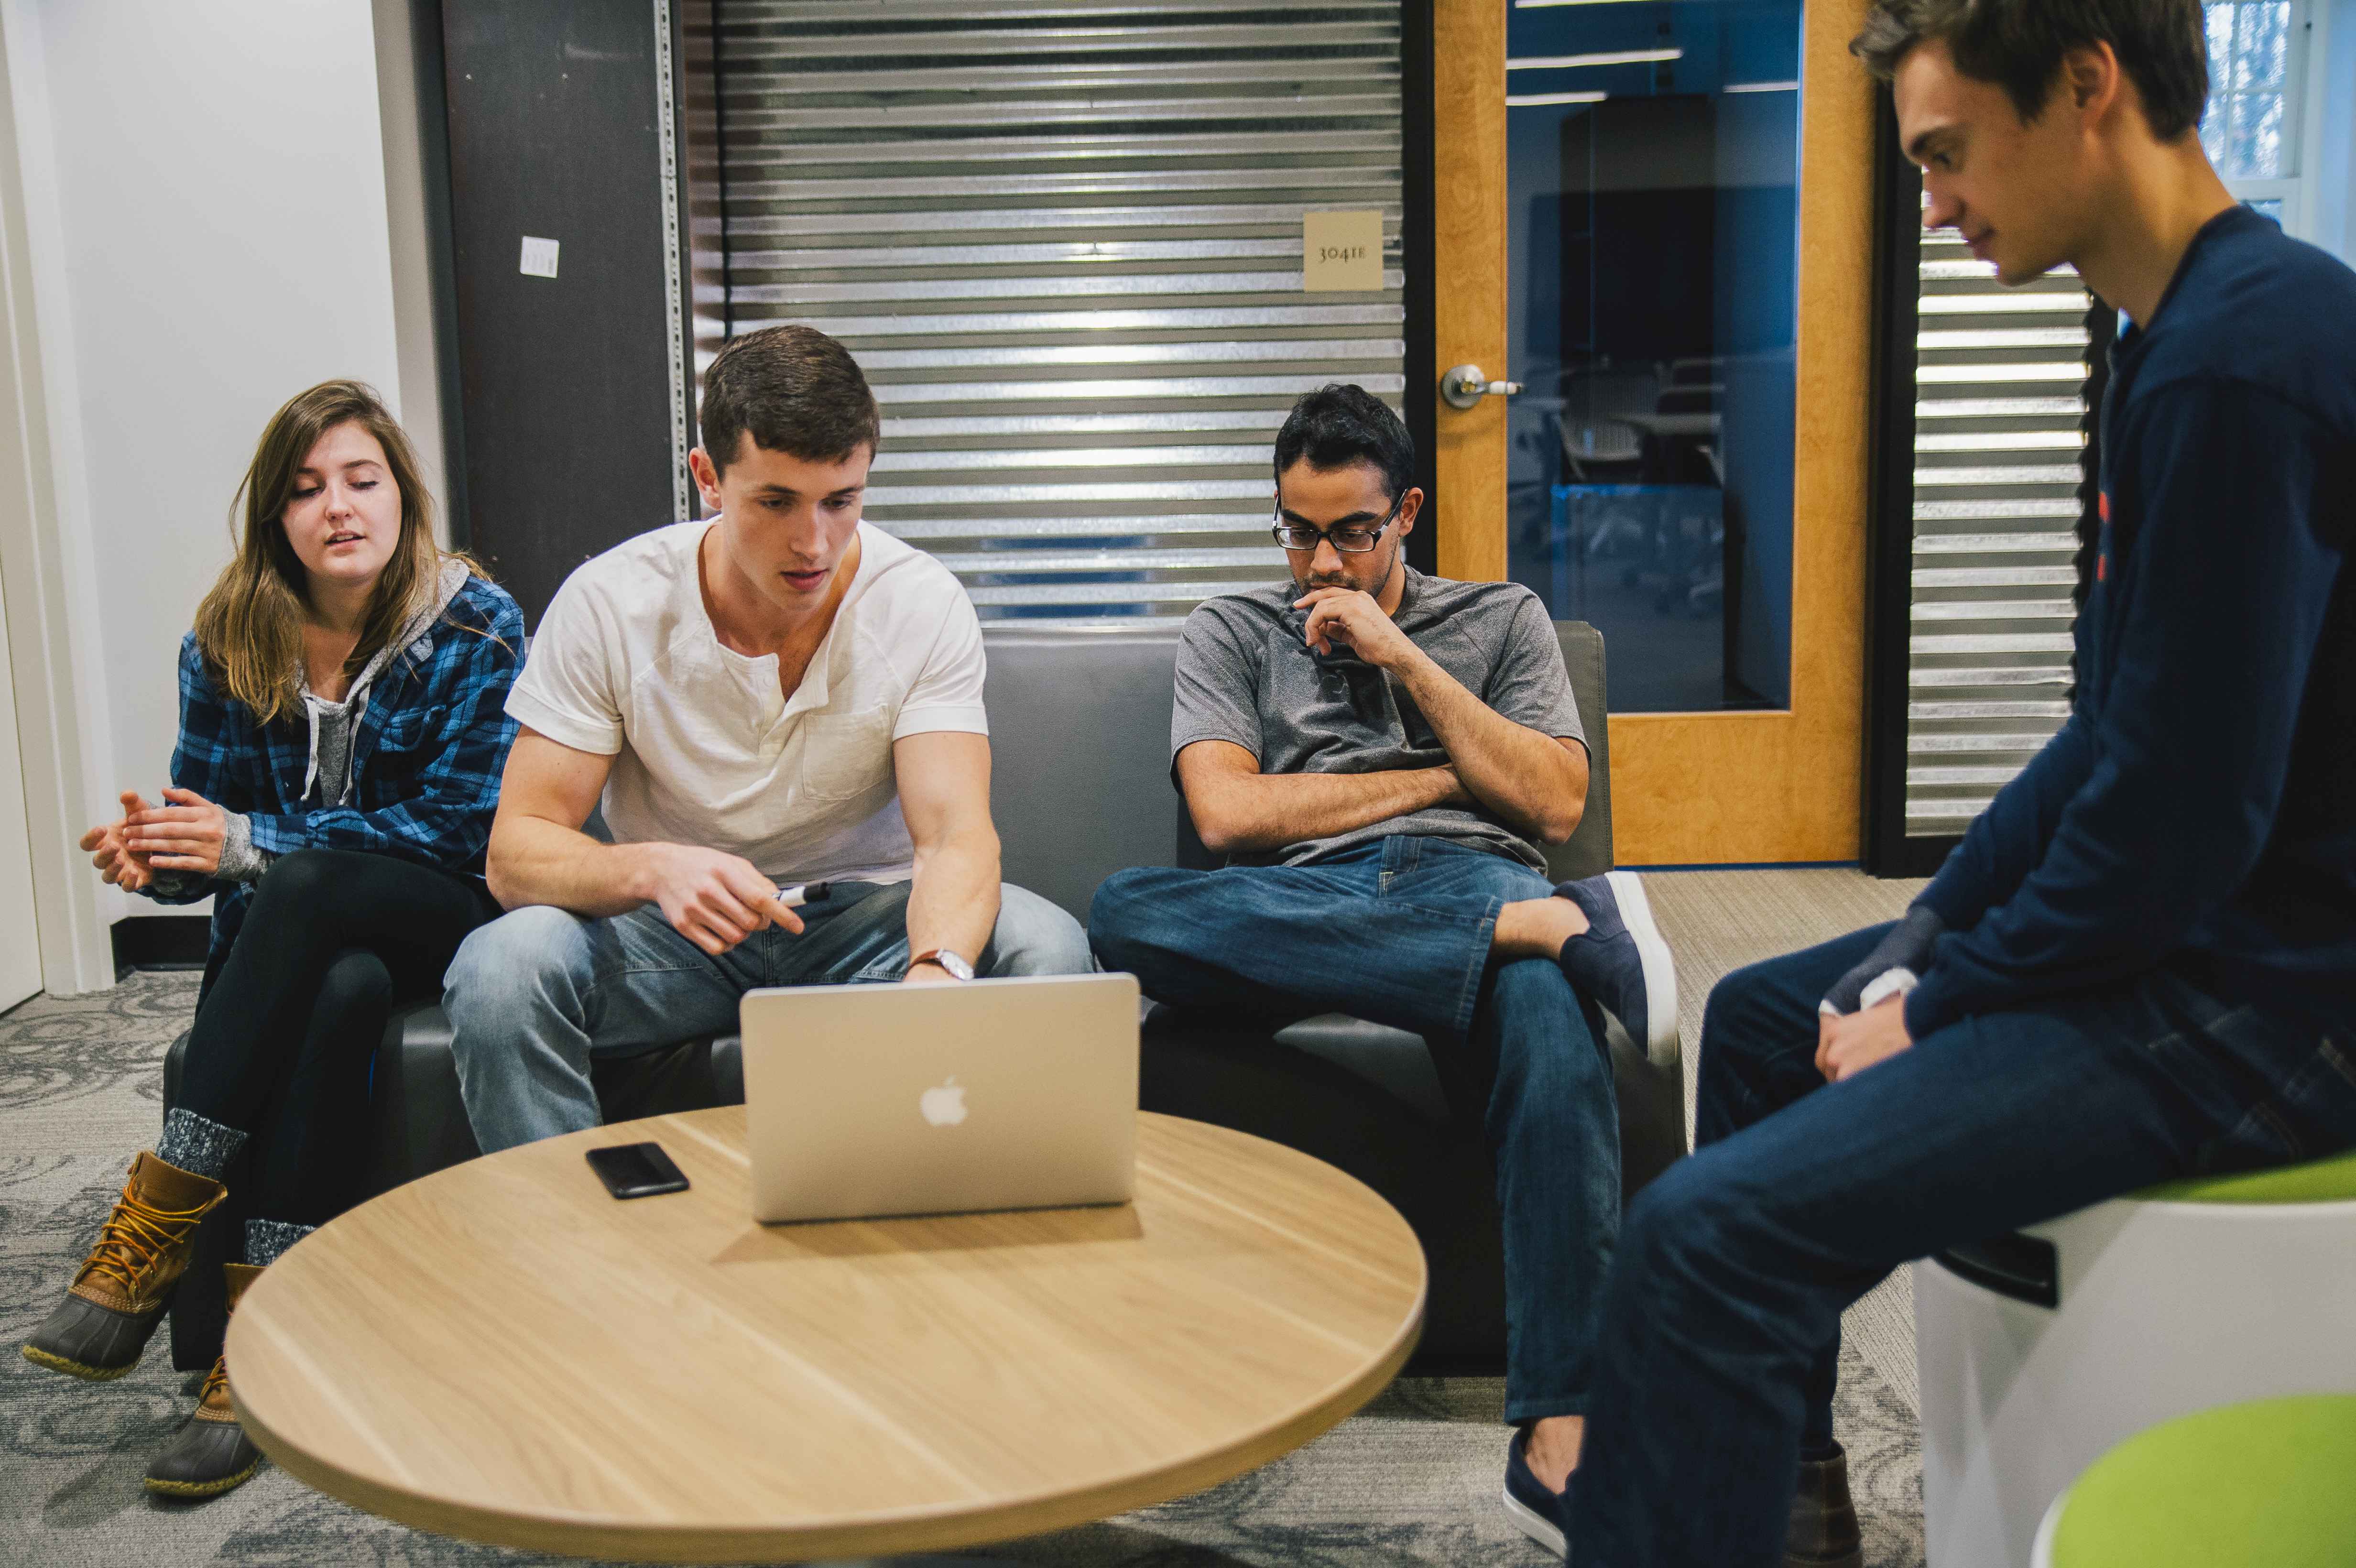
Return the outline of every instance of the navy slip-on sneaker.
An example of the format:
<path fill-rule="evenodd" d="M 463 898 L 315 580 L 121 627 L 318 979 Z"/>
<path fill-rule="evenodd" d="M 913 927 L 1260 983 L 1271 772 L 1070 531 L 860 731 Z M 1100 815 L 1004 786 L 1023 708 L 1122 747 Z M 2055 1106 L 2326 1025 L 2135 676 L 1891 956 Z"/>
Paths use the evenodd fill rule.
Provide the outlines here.
<path fill-rule="evenodd" d="M 1649 1056 L 1661 1057 L 1676 1039 L 1677 1008 L 1674 961 L 1655 923 L 1640 880 L 1633 872 L 1615 871 L 1597 877 L 1558 884 L 1553 892 L 1576 903 L 1587 916 L 1590 930 L 1567 942 L 1558 962 L 1575 987 L 1612 1014 Z"/>
<path fill-rule="evenodd" d="M 1569 1562 L 1564 1520 L 1565 1498 L 1544 1486 L 1529 1468 L 1525 1456 L 1527 1431 L 1517 1429 L 1510 1443 L 1503 1494 L 1504 1508 L 1516 1527 L 1559 1559 Z"/>

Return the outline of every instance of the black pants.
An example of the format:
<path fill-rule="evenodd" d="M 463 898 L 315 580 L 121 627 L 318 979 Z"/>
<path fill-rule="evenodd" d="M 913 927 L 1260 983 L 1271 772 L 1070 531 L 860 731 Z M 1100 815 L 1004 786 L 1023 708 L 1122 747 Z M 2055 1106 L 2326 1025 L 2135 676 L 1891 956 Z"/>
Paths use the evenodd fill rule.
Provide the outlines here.
<path fill-rule="evenodd" d="M 500 912 L 480 880 L 365 852 L 306 849 L 283 856 L 261 880 L 242 927 L 224 960 L 207 976 L 185 1058 L 176 1106 L 249 1134 L 241 1209 L 250 1217 L 311 1225 L 322 1223 L 353 1202 L 371 1140 L 368 1113 L 373 1057 L 393 1006 L 441 993 L 443 973 L 466 935 Z"/>

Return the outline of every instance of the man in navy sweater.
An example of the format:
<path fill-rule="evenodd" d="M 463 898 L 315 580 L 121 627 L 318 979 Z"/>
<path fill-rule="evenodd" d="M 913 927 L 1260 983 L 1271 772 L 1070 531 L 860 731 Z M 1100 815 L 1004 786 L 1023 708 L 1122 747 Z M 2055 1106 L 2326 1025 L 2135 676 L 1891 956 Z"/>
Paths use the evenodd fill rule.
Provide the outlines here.
<path fill-rule="evenodd" d="M 1650 1185 L 1629 1213 L 1605 1296 L 1584 1450 L 1565 1501 L 1521 1478 L 1526 1506 L 1558 1509 L 1580 1568 L 1856 1564 L 1860 1553 L 1830 1416 L 1841 1312 L 1901 1263 L 2185 1174 L 2309 1159 L 2356 1145 L 2356 274 L 2233 202 L 2195 134 L 2208 80 L 2198 0 L 1879 0 L 1853 49 L 1893 86 L 1902 148 L 1924 170 L 1930 227 L 1954 226 L 2012 284 L 2067 262 L 2125 318 L 2103 411 L 2100 553 L 2076 636 L 2077 688 L 2069 722 L 1977 821 L 1903 921 L 1732 974 L 1711 994 L 1703 1032 L 1697 1152 Z"/>

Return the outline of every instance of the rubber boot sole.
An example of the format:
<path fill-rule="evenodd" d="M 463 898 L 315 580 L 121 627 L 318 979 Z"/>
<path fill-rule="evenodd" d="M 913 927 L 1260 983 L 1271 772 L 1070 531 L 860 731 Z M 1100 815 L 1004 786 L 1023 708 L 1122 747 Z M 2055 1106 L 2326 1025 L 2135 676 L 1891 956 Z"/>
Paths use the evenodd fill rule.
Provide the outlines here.
<path fill-rule="evenodd" d="M 115 1381 L 126 1376 L 137 1367 L 136 1361 L 113 1369 L 91 1367 L 27 1344 L 21 1348 L 24 1358 L 34 1364 L 85 1381 Z"/>
<path fill-rule="evenodd" d="M 162 1496 L 181 1499 L 204 1499 L 220 1495 L 242 1484 L 257 1473 L 262 1460 L 258 1457 L 244 1468 L 230 1476 L 204 1482 L 187 1482 L 167 1481 L 148 1477 L 143 1482 L 147 1491 Z"/>
<path fill-rule="evenodd" d="M 1646 988 L 1647 1038 L 1638 1043 L 1651 1060 L 1660 1061 L 1677 1041 L 1679 1026 L 1674 954 L 1658 928 L 1640 876 L 1632 872 L 1613 871 L 1606 874 L 1623 922 L 1637 946 Z"/>

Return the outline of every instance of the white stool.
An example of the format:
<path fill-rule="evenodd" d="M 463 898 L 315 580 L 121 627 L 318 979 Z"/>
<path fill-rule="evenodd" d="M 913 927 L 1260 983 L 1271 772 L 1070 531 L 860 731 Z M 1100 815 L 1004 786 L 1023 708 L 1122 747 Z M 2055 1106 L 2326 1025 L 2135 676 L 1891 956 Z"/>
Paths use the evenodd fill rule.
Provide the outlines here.
<path fill-rule="evenodd" d="M 2078 1474 L 2120 1440 L 2178 1415 L 2237 1401 L 2323 1391 L 2356 1391 L 2356 1151 L 2329 1159 L 2270 1171 L 2172 1183 L 1915 1264 L 1914 1280 L 1922 1401 L 1926 1543 L 1930 1568 L 2028 1568 L 2040 1520 Z"/>

